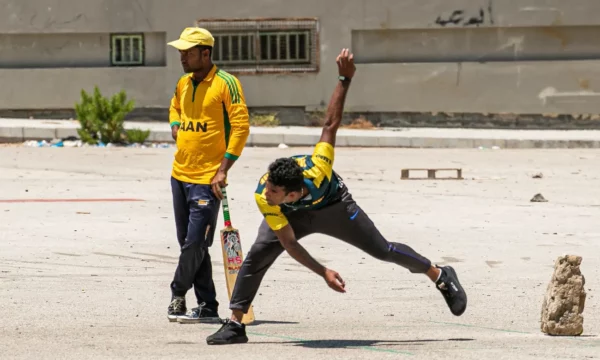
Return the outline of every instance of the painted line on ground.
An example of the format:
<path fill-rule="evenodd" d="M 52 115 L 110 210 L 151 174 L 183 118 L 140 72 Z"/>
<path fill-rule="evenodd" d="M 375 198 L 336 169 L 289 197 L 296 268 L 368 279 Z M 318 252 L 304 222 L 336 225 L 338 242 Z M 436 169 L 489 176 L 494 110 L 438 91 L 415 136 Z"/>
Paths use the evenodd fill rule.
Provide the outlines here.
<path fill-rule="evenodd" d="M 502 332 L 523 334 L 530 335 L 543 335 L 544 337 L 565 339 L 575 341 L 582 341 L 592 343 L 586 346 L 600 346 L 600 341 L 593 339 L 589 339 L 585 337 L 590 337 L 597 338 L 597 335 L 577 336 L 555 336 L 547 335 L 543 333 L 536 333 L 521 331 L 507 329 L 495 328 L 488 327 L 476 325 L 455 323 L 451 322 L 447 322 L 429 321 L 432 323 L 453 326 L 457 326 L 473 328 L 484 329 Z"/>
<path fill-rule="evenodd" d="M 63 202 L 67 203 L 76 202 L 136 202 L 146 201 L 142 199 L 122 198 L 98 198 L 96 199 L 0 199 L 0 203 L 54 203 Z"/>
<path fill-rule="evenodd" d="M 429 321 L 432 323 L 446 325 L 457 326 L 475 328 L 484 329 L 503 332 L 514 333 L 526 334 L 530 335 L 531 333 L 527 332 L 512 330 L 487 327 L 475 325 L 456 323 L 449 322 Z"/>

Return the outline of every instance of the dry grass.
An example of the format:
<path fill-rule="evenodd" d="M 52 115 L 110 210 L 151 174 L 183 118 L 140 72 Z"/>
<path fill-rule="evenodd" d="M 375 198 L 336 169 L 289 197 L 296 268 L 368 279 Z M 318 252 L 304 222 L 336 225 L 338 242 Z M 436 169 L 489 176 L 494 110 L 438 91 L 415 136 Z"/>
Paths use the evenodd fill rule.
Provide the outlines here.
<path fill-rule="evenodd" d="M 352 121 L 352 123 L 348 125 L 345 125 L 341 126 L 342 128 L 357 129 L 374 129 L 375 127 L 369 120 L 362 116 L 360 116 Z"/>
<path fill-rule="evenodd" d="M 249 121 L 251 126 L 261 126 L 272 127 L 279 126 L 280 122 L 278 118 L 277 119 L 277 114 L 251 114 L 250 117 Z"/>

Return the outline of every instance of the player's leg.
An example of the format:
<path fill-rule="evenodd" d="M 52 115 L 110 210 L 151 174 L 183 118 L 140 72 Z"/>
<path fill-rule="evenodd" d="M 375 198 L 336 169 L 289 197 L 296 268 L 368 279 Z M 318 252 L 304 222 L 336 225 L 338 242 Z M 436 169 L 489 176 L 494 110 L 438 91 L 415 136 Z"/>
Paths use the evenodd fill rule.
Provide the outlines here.
<path fill-rule="evenodd" d="M 177 237 L 180 247 L 183 247 L 187 235 L 189 219 L 189 208 L 187 200 L 187 193 L 183 183 L 171 176 L 171 185 L 173 205 Z"/>
<path fill-rule="evenodd" d="M 218 215 L 218 206 L 214 206 L 217 201 L 209 185 L 201 185 L 184 183 L 184 187 L 187 194 L 187 201 L 189 208 L 189 220 L 187 234 L 184 245 L 182 247 L 178 263 L 171 286 L 172 294 L 175 299 L 179 299 L 183 297 L 192 286 L 196 279 L 196 275 L 200 269 L 205 259 L 205 255 L 208 251 L 208 243 L 206 239 L 210 225 L 214 222 L 214 217 Z M 207 302 L 216 298 L 216 294 L 207 293 Z M 202 288 L 211 289 L 210 285 L 207 282 Z"/>
<path fill-rule="evenodd" d="M 248 341 L 245 331 L 245 325 L 240 323 L 243 315 L 247 313 L 257 293 L 262 280 L 267 271 L 284 249 L 274 232 L 270 229 L 264 218 L 259 228 L 257 237 L 244 260 L 235 283 L 230 302 L 230 308 L 232 312 L 232 318 L 238 319 L 238 323 L 228 319 L 222 327 L 215 333 L 207 337 L 207 343 L 211 345 L 243 343 Z M 298 240 L 312 233 L 309 219 L 306 213 L 300 212 L 287 216 Z"/>
<path fill-rule="evenodd" d="M 421 273 L 427 275 L 435 284 L 444 297 L 448 306 L 453 314 L 459 316 L 466 310 L 467 298 L 454 269 L 450 266 L 442 267 L 432 266 L 430 260 L 423 256 L 407 245 L 401 243 L 389 242 L 383 236 L 369 217 L 356 203 L 347 189 L 343 189 L 342 200 L 319 211 L 320 213 L 316 218 L 316 227 L 317 231 L 340 239 L 362 250 L 380 260 L 394 263 L 403 267 L 414 273 Z"/>
<path fill-rule="evenodd" d="M 197 272 L 193 284 L 198 306 L 192 309 L 190 313 L 183 316 L 179 316 L 177 321 L 181 323 L 193 323 L 216 322 L 220 320 L 218 313 L 218 309 L 219 303 L 216 298 L 216 292 L 213 277 L 211 257 L 208 248 L 213 244 L 218 215 L 218 210 L 220 206 L 220 201 L 216 200 L 214 205 L 210 205 L 216 207 L 214 219 L 210 226 L 206 237 L 207 247 L 202 264 Z"/>
<path fill-rule="evenodd" d="M 183 183 L 175 178 L 171 177 L 171 184 L 173 207 L 177 238 L 179 245 L 181 251 L 185 243 L 188 231 L 190 213 L 189 210 L 187 190 Z M 172 294 L 170 303 L 168 307 L 168 315 L 169 321 L 173 322 L 176 321 L 178 316 L 184 315 L 187 311 L 185 296 L 175 296 Z"/>

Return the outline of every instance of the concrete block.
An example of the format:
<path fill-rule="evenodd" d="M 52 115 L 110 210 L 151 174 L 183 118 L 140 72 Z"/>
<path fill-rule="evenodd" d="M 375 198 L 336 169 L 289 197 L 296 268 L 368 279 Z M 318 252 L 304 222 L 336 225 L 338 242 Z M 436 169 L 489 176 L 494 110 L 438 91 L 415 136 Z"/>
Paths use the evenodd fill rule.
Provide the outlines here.
<path fill-rule="evenodd" d="M 506 140 L 502 139 L 473 139 L 473 147 L 476 148 L 480 147 L 487 148 L 491 148 L 495 146 L 496 146 L 502 149 L 505 149 L 507 145 Z"/>
<path fill-rule="evenodd" d="M 23 127 L 23 136 L 24 140 L 51 140 L 56 138 L 56 128 L 52 127 Z"/>
<path fill-rule="evenodd" d="M 378 138 L 378 142 L 379 146 L 384 147 L 398 147 L 407 148 L 411 147 L 411 139 L 407 137 L 403 137 L 397 136 L 399 137 L 380 137 Z"/>
<path fill-rule="evenodd" d="M 338 135 L 336 138 L 336 147 L 348 147 L 348 136 L 346 135 Z"/>
<path fill-rule="evenodd" d="M 150 136 L 149 134 L 148 140 L 154 142 L 171 143 L 175 142 L 174 141 L 172 137 L 171 131 L 167 130 L 165 131 L 151 131 Z"/>
<path fill-rule="evenodd" d="M 416 137 L 411 139 L 411 147 L 418 148 L 449 148 L 451 143 L 446 138 L 428 137 Z"/>
<path fill-rule="evenodd" d="M 569 140 L 569 148 L 598 148 L 599 146 L 599 142 L 595 140 Z"/>
<path fill-rule="evenodd" d="M 0 127 L 0 142 L 20 142 L 24 141 L 23 131 L 23 127 Z"/>
<path fill-rule="evenodd" d="M 320 138 L 320 134 L 318 135 L 314 134 L 284 134 L 283 137 L 283 143 L 289 146 L 314 146 L 318 142 Z"/>
<path fill-rule="evenodd" d="M 445 142 L 445 148 L 457 148 L 470 149 L 475 147 L 473 139 L 464 138 L 447 138 Z"/>
<path fill-rule="evenodd" d="M 284 142 L 284 134 L 275 134 L 257 133 L 253 133 L 252 136 L 252 143 L 247 145 L 258 146 L 276 146 Z"/>
<path fill-rule="evenodd" d="M 76 128 L 57 128 L 55 134 L 56 132 L 56 137 L 60 139 L 66 138 L 72 136 L 79 137 L 78 133 Z"/>
<path fill-rule="evenodd" d="M 515 139 L 510 139 L 505 141 L 505 148 L 508 149 L 523 149 L 528 147 L 526 146 L 531 146 L 526 142 L 529 140 Z"/>
<path fill-rule="evenodd" d="M 565 140 L 545 140 L 543 144 L 543 148 L 548 149 L 558 149 L 562 148 L 563 149 L 568 148 L 569 144 L 569 141 Z"/>
<path fill-rule="evenodd" d="M 378 145 L 378 137 L 372 136 L 346 136 L 347 146 L 352 147 L 377 147 Z"/>
<path fill-rule="evenodd" d="M 410 147 L 415 148 L 421 148 L 426 147 L 426 139 L 422 137 L 412 137 L 410 143 Z"/>

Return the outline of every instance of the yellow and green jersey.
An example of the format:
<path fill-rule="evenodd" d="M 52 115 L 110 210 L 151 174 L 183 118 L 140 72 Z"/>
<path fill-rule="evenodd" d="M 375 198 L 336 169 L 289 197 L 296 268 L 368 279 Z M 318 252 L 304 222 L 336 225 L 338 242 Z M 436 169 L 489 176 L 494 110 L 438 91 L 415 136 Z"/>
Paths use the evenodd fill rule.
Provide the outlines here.
<path fill-rule="evenodd" d="M 258 207 L 269 226 L 272 230 L 279 230 L 289 224 L 285 214 L 297 210 L 312 210 L 320 208 L 327 205 L 331 199 L 335 198 L 338 190 L 339 182 L 338 177 L 333 170 L 334 154 L 334 148 L 331 144 L 324 142 L 319 142 L 315 147 L 312 155 L 297 155 L 292 157 L 303 169 L 304 182 L 309 191 L 309 194 L 295 203 L 284 204 L 277 206 L 271 206 L 267 203 L 265 195 L 266 189 L 266 183 L 268 179 L 268 173 L 261 178 L 255 193 L 255 199 Z"/>
<path fill-rule="evenodd" d="M 209 184 L 219 168 L 224 157 L 235 160 L 241 155 L 249 134 L 249 117 L 242 86 L 237 78 L 214 66 L 203 81 L 199 82 L 193 79 L 192 74 L 187 74 L 179 79 L 170 106 L 170 126 L 180 125 L 177 137 L 177 150 L 174 157 L 172 176 L 180 181 L 198 184 Z"/>

